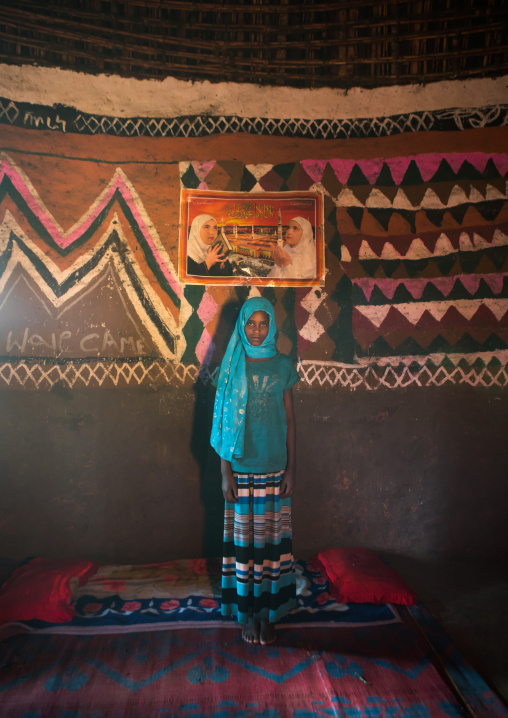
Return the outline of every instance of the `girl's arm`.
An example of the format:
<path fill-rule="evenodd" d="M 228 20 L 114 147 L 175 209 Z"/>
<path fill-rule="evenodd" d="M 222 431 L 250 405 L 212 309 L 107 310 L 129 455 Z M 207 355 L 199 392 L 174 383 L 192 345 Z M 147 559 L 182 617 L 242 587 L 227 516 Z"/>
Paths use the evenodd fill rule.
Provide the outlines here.
<path fill-rule="evenodd" d="M 287 429 L 287 437 L 286 441 L 287 451 L 287 465 L 281 485 L 281 498 L 286 498 L 292 495 L 295 483 L 296 473 L 296 424 L 294 410 L 293 397 L 292 388 L 283 393 L 283 401 L 286 415 Z"/>
<path fill-rule="evenodd" d="M 221 458 L 222 488 L 224 498 L 226 501 L 236 503 L 238 495 L 237 484 L 236 480 L 233 475 L 232 467 L 230 462 Z"/>

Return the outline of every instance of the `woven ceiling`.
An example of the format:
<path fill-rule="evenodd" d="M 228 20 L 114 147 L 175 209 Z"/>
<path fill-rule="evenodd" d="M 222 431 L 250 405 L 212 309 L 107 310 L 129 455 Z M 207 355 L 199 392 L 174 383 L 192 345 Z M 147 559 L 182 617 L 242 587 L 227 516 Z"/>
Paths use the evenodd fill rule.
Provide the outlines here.
<path fill-rule="evenodd" d="M 499 75 L 508 72 L 508 3 L 504 0 L 343 0 L 339 2 L 288 0 L 216 0 L 212 3 L 177 0 L 130 0 L 126 2 L 110 0 L 4 0 L 0 7 L 0 62 L 54 66 L 90 73 L 105 73 L 140 78 L 162 78 L 169 75 L 180 79 L 242 82 L 303 87 L 364 87 Z"/>

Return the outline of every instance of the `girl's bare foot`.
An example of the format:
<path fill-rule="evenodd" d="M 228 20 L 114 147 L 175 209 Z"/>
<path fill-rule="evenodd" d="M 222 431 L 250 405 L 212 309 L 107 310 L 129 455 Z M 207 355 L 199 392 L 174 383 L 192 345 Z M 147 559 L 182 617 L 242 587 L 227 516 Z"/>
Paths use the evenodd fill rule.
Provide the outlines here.
<path fill-rule="evenodd" d="M 249 643 L 260 644 L 260 624 L 249 620 L 249 623 L 245 624 L 242 629 L 242 638 L 245 642 Z"/>
<path fill-rule="evenodd" d="M 267 621 L 262 621 L 260 625 L 259 642 L 263 645 L 269 645 L 275 642 L 277 638 L 275 628 L 273 624 Z"/>

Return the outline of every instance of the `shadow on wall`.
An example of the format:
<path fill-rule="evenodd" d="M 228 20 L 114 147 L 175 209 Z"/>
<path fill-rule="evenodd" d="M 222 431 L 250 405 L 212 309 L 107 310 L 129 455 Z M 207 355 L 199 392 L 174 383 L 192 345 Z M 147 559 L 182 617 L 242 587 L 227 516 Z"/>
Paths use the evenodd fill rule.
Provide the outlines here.
<path fill-rule="evenodd" d="M 210 444 L 210 440 L 215 394 L 215 388 L 209 381 L 203 382 L 199 374 L 194 386 L 195 398 L 191 440 L 191 452 L 199 467 L 200 481 L 200 495 L 204 511 L 203 543 L 202 552 L 203 557 L 222 556 L 223 523 L 224 519 L 224 503 L 221 486 L 221 479 L 220 458 Z M 223 356 L 243 302 L 238 300 L 223 305 L 214 337 L 225 337 L 224 347 L 217 347 L 218 355 Z"/>

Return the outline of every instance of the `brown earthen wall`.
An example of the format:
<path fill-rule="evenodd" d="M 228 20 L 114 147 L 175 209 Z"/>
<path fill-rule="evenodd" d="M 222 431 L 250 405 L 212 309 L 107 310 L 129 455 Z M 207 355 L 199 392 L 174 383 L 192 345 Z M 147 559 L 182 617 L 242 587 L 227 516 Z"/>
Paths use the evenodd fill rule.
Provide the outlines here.
<path fill-rule="evenodd" d="M 25 129 L 3 125 L 0 130 L 4 159 L 13 184 L 7 186 L 1 202 L 1 221 L 15 219 L 3 236 L 0 338 L 2 345 L 0 433 L 0 554 L 15 559 L 29 555 L 82 556 L 102 561 L 145 562 L 220 553 L 222 505 L 218 459 L 208 445 L 213 390 L 194 352 L 204 326 L 198 323 L 202 298 L 193 287 L 170 289 L 144 248 L 124 204 L 117 198 L 96 218 L 93 207 L 116 173 L 121 170 L 133 204 L 160 241 L 176 277 L 181 161 L 220 161 L 222 182 L 231 188 L 240 166 L 292 164 L 305 160 L 364 160 L 429 155 L 498 155 L 506 145 L 506 127 L 490 127 L 452 132 L 417 132 L 374 138 L 323 140 L 237 134 L 187 138 L 123 138 Z M 369 277 L 361 262 L 349 264 L 340 253 L 340 227 L 337 241 L 327 229 L 325 301 L 319 320 L 326 330 L 318 341 L 302 340 L 301 294 L 275 290 L 273 300 L 288 329 L 282 331 L 280 348 L 305 362 L 299 367 L 304 379 L 295 392 L 298 427 L 298 485 L 294 500 L 295 553 L 304 558 L 323 548 L 345 545 L 415 556 L 506 555 L 508 538 L 505 510 L 507 496 L 505 436 L 508 423 L 504 368 L 506 317 L 499 308 L 506 295 L 506 257 L 501 256 L 479 274 L 499 273 L 501 290 L 492 300 L 500 320 L 488 319 L 464 328 L 463 315 L 440 331 L 415 323 L 377 332 L 356 312 L 351 282 Z M 429 342 L 411 364 L 412 351 L 400 351 L 391 380 L 371 336 L 389 342 L 389 333 L 398 331 L 402 340 L 446 334 L 447 343 L 472 335 L 480 349 L 459 352 L 464 358 L 449 367 L 444 350 L 437 360 Z M 218 308 L 205 325 L 219 356 L 232 324 L 224 323 L 224 308 L 239 304 L 246 295 L 244 288 L 211 287 L 206 291 Z M 138 306 L 127 271 L 124 285 L 114 257 L 127 251 L 145 292 L 165 328 L 174 358 L 161 356 L 162 333 L 147 306 Z M 99 272 L 87 284 L 78 268 L 95 255 L 103 236 L 124 237 L 112 246 L 111 273 Z M 66 246 L 56 242 L 44 223 L 53 218 L 63 238 L 77 222 L 94 216 L 95 224 L 87 235 Z M 13 233 L 31 249 L 17 265 L 9 264 L 6 247 Z M 502 209 L 483 224 L 502 228 Z M 435 235 L 458 227 L 447 219 Z M 462 276 L 458 257 L 448 276 Z M 429 281 L 434 277 L 428 267 L 417 276 Z M 479 346 L 495 333 L 499 344 Z M 180 338 L 185 336 L 185 352 L 178 354 Z M 396 236 L 393 222 L 383 237 Z M 382 267 L 372 278 L 388 277 Z M 131 336 L 141 344 L 120 343 Z"/>

